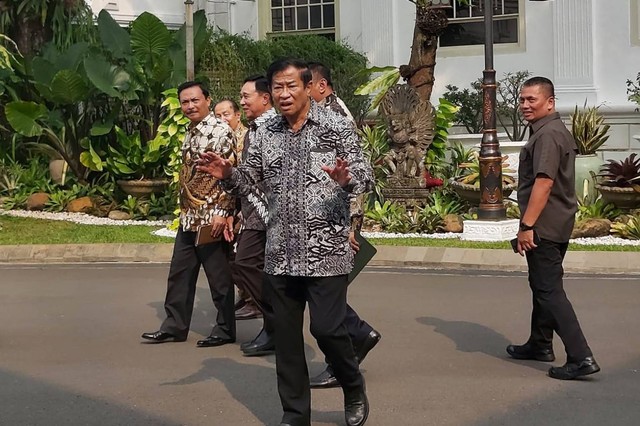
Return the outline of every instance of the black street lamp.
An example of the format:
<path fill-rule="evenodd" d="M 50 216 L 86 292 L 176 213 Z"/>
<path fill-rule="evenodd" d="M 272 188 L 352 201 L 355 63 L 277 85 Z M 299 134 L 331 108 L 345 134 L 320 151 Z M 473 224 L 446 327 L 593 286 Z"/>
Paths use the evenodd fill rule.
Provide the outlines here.
<path fill-rule="evenodd" d="M 502 184 L 502 156 L 500 150 L 496 127 L 496 93 L 497 89 L 496 74 L 493 63 L 493 9 L 492 0 L 484 0 L 485 46 L 484 44 L 485 67 L 483 74 L 483 135 L 480 148 L 479 160 L 480 170 L 480 183 L 481 199 L 478 212 L 478 218 L 485 220 L 501 220 L 506 219 L 506 210 L 503 203 Z"/>

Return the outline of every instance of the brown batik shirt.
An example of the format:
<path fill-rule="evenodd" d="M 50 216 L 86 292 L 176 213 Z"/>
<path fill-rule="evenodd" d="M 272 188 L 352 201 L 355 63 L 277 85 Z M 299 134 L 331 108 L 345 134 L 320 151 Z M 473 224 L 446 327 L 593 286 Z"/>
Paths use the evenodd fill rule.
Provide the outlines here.
<path fill-rule="evenodd" d="M 183 163 L 180 175 L 180 222 L 184 231 L 197 231 L 198 226 L 212 223 L 214 216 L 226 217 L 233 214 L 235 209 L 235 197 L 228 194 L 222 189 L 219 181 L 211 175 L 197 170 L 197 161 L 202 153 L 206 151 L 212 151 L 236 164 L 236 141 L 232 130 L 227 124 L 217 119 L 211 112 L 207 117 L 188 130 L 182 146 L 182 159 Z"/>

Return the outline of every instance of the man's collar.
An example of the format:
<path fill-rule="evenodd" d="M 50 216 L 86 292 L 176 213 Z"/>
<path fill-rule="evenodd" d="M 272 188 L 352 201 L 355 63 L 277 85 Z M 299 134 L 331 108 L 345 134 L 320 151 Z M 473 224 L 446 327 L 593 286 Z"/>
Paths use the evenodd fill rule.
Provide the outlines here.
<path fill-rule="evenodd" d="M 203 132 L 203 128 L 208 125 L 212 125 L 220 123 L 220 122 L 215 116 L 213 112 L 210 112 L 205 118 L 196 124 L 191 126 L 191 130 L 192 132 L 196 131 L 202 134 Z"/>
<path fill-rule="evenodd" d="M 553 120 L 558 119 L 560 119 L 560 116 L 558 112 L 554 112 L 532 123 L 531 122 L 531 126 L 532 134 L 534 134 L 539 130 L 546 124 Z"/>
<path fill-rule="evenodd" d="M 277 112 L 273 106 L 271 108 L 264 112 L 254 120 L 250 123 L 250 125 L 251 129 L 255 130 L 256 129 L 267 121 L 273 117 L 277 116 Z"/>
<path fill-rule="evenodd" d="M 320 116 L 323 109 L 317 102 L 310 97 L 310 107 L 305 118 L 304 123 L 302 127 L 304 127 L 308 121 L 316 123 L 320 123 Z M 281 120 L 282 126 L 286 128 L 290 128 L 289 124 L 285 117 L 281 114 Z"/>

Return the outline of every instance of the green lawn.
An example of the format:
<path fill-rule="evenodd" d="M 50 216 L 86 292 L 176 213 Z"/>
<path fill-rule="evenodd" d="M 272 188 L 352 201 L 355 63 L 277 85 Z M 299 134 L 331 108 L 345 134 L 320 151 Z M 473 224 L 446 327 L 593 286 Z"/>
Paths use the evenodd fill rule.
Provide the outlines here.
<path fill-rule="evenodd" d="M 124 226 L 118 225 L 114 226 L 82 225 L 69 222 L 5 216 L 0 216 L 0 245 L 39 244 L 72 244 L 105 243 L 172 243 L 173 239 L 151 235 L 151 232 L 160 228 L 147 226 Z"/>
<path fill-rule="evenodd" d="M 151 232 L 160 227 L 144 226 L 126 226 L 116 225 L 112 226 L 82 225 L 69 222 L 5 216 L 0 216 L 0 245 L 39 244 L 76 244 L 99 243 L 173 243 L 171 238 L 153 236 Z M 375 245 L 447 247 L 490 249 L 510 249 L 510 244 L 506 242 L 478 242 L 462 241 L 455 239 L 403 238 L 390 239 L 374 238 L 370 241 Z M 569 249 L 576 251 L 640 251 L 640 246 L 586 246 L 572 244 Z"/>

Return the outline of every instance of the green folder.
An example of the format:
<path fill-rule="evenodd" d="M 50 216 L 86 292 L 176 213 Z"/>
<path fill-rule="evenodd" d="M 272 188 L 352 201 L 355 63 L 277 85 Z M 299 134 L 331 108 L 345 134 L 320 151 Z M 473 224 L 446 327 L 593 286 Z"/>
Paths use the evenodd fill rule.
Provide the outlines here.
<path fill-rule="evenodd" d="M 370 243 L 357 231 L 355 231 L 355 237 L 358 242 L 360 246 L 359 251 L 355 254 L 354 261 L 354 266 L 352 270 L 348 276 L 348 282 L 351 283 L 356 277 L 375 255 L 377 253 L 377 249 Z"/>

